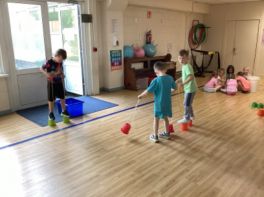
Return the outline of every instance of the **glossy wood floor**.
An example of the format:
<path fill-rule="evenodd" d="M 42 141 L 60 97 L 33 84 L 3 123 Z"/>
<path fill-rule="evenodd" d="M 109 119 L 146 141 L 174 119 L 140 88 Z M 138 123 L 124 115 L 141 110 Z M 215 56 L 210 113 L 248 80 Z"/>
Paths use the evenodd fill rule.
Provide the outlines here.
<path fill-rule="evenodd" d="M 139 108 L 134 122 L 131 122 L 133 128 L 128 136 L 122 135 L 119 130 L 123 123 L 128 122 L 134 110 L 128 111 L 75 127 L 64 130 L 60 132 L 0 150 L 0 197 L 32 197 L 90 197 L 116 197 L 120 196 L 143 197 L 169 196 L 174 197 L 264 197 L 264 118 L 257 117 L 256 112 L 250 109 L 249 104 L 254 101 L 263 102 L 264 81 L 262 81 L 257 93 L 249 94 L 239 94 L 235 96 L 227 96 L 220 93 L 210 94 L 199 91 L 195 99 L 196 122 L 188 133 L 181 133 L 175 123 L 176 132 L 170 141 L 163 140 L 158 144 L 149 143 L 148 137 L 152 130 L 152 104 Z M 0 147 L 50 131 L 49 127 L 43 128 L 39 127 L 16 114 L 0 117 Z M 100 98 L 119 104 L 119 106 L 78 119 L 72 121 L 76 123 L 126 108 L 135 105 L 137 92 L 121 91 L 116 93 L 102 94 Z M 182 95 L 173 96 L 173 106 L 174 116 L 171 121 L 174 122 L 182 116 Z M 153 98 L 149 97 L 142 101 L 147 102 Z M 58 128 L 62 128 L 66 126 L 59 123 Z"/>

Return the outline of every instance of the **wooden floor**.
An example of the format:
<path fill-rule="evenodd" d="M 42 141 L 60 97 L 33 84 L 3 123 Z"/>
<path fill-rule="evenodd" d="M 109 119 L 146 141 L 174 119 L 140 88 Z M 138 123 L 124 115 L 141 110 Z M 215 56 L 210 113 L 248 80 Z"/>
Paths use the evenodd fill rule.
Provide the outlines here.
<path fill-rule="evenodd" d="M 128 136 L 122 135 L 119 130 L 123 123 L 128 122 L 134 110 L 127 111 L 61 131 L 56 133 L 19 144 L 0 150 L 0 197 L 7 197 L 69 197 L 116 197 L 120 196 L 133 197 L 153 197 L 160 196 L 183 197 L 264 197 L 264 119 L 257 117 L 256 112 L 250 109 L 250 103 L 254 101 L 263 102 L 264 81 L 262 81 L 257 93 L 249 94 L 239 94 L 235 96 L 227 96 L 220 93 L 210 94 L 199 91 L 195 99 L 195 105 L 196 119 L 194 127 L 187 133 L 181 133 L 175 123 L 176 133 L 170 141 L 163 140 L 158 144 L 149 143 L 148 137 L 152 130 L 152 104 L 146 105 L 138 109 L 135 120 L 131 123 L 133 128 Z M 41 128 L 16 114 L 0 117 L 0 147 L 21 141 L 51 131 L 49 127 Z M 74 124 L 120 110 L 135 105 L 137 92 L 127 91 L 121 91 L 114 93 L 104 94 L 98 97 L 119 104 L 119 106 L 78 119 L 73 120 Z M 174 116 L 171 120 L 174 124 L 182 115 L 182 94 L 173 97 L 173 108 Z M 62 128 L 66 126 L 59 123 L 58 128 Z M 151 101 L 151 96 L 143 101 Z"/>

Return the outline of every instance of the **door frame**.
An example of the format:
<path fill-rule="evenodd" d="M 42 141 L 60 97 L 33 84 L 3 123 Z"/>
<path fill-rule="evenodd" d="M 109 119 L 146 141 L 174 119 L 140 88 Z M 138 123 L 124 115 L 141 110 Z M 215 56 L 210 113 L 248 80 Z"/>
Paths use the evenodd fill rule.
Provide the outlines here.
<path fill-rule="evenodd" d="M 90 23 L 82 23 L 81 18 L 80 19 L 80 24 L 81 30 L 80 34 L 82 42 L 81 43 L 81 53 L 83 64 L 83 87 L 84 95 L 92 95 L 94 92 L 93 82 L 94 78 L 93 71 L 93 54 L 92 45 L 94 44 L 93 41 L 92 36 L 93 38 L 92 24 Z M 88 9 L 90 5 L 90 1 L 85 1 L 87 2 L 79 2 L 80 6 L 80 15 L 81 13 L 85 13 L 89 12 L 86 10 L 92 10 L 90 9 L 92 8 Z M 81 17 L 81 16 L 82 15 L 78 16 Z"/>
<path fill-rule="evenodd" d="M 258 44 L 260 32 L 260 21 L 261 23 L 260 19 L 243 19 L 239 20 L 239 19 L 237 20 L 225 20 L 225 27 L 224 38 L 223 42 L 224 42 L 222 46 L 222 51 L 223 53 L 221 54 L 225 54 L 226 42 L 227 36 L 227 32 L 226 27 L 227 29 L 227 23 L 230 22 L 235 22 L 235 31 L 236 29 L 237 22 L 246 21 L 256 21 L 258 22 L 257 39 L 255 48 L 254 57 L 252 68 L 252 73 L 255 74 L 256 61 L 257 57 Z M 233 43 L 233 47 L 235 44 L 235 37 L 234 38 Z M 235 34 L 234 36 L 236 36 L 236 32 Z M 233 63 L 233 59 L 232 57 L 232 61 Z M 225 62 L 225 61 L 226 60 L 222 61 Z M 224 67 L 226 66 L 225 64 Z M 224 56 L 223 58 L 225 58 Z"/>
<path fill-rule="evenodd" d="M 45 58 L 51 57 L 51 42 L 49 36 L 49 25 L 48 21 L 42 20 L 45 18 L 43 17 L 48 17 L 48 12 L 47 3 L 44 1 L 25 0 L 21 1 L 17 0 L 5 0 L 4 3 L 4 20 L 5 22 L 4 26 L 6 30 L 6 35 L 5 33 L 6 38 L 6 42 L 7 46 L 10 46 L 6 53 L 7 53 L 9 61 L 9 75 L 10 75 L 8 83 L 9 85 L 9 91 L 11 106 L 11 110 L 14 111 L 25 108 L 28 108 L 36 105 L 37 104 L 44 104 L 43 102 L 30 104 L 26 105 L 22 105 L 20 102 L 19 85 L 18 80 L 18 76 L 21 75 L 28 74 L 41 73 L 39 69 L 40 68 L 32 68 L 20 70 L 16 70 L 15 56 L 13 48 L 13 44 L 10 19 L 8 7 L 8 3 L 13 3 L 28 4 L 39 5 L 41 8 L 42 23 L 43 27 L 43 32 L 45 51 Z"/>

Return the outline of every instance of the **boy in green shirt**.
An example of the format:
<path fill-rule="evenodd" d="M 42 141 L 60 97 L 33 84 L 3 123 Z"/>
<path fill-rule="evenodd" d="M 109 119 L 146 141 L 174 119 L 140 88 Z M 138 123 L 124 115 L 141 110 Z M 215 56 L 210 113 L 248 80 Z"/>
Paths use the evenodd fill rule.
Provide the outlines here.
<path fill-rule="evenodd" d="M 182 78 L 181 78 L 176 81 L 179 85 L 183 86 L 184 90 L 184 118 L 178 121 L 178 123 L 186 123 L 190 121 L 190 120 L 194 120 L 194 114 L 192 105 L 195 94 L 197 90 L 197 85 L 196 80 L 194 74 L 193 68 L 189 63 L 189 53 L 188 51 L 183 49 L 179 53 L 179 57 L 178 59 L 180 63 L 182 66 Z"/>

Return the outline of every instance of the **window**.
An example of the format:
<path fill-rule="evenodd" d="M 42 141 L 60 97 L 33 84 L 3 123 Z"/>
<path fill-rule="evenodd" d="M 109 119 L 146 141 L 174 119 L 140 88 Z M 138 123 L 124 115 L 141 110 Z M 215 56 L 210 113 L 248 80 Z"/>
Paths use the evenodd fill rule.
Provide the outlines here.
<path fill-rule="evenodd" d="M 52 47 L 52 52 L 55 53 L 58 48 L 62 48 L 66 49 L 68 54 L 67 63 L 69 63 L 69 61 L 74 62 L 79 62 L 80 60 L 79 53 L 79 48 L 80 48 L 79 44 L 80 40 L 79 36 L 79 31 L 78 10 L 78 6 L 70 4 L 58 3 L 60 4 L 56 3 L 49 2 L 48 5 L 49 17 L 50 31 Z"/>
<path fill-rule="evenodd" d="M 8 7 L 11 27 L 11 31 L 13 47 L 14 50 L 15 62 L 17 70 L 27 69 L 40 67 L 46 59 L 42 20 L 41 7 L 40 5 L 35 5 L 15 3 L 8 3 Z"/>

